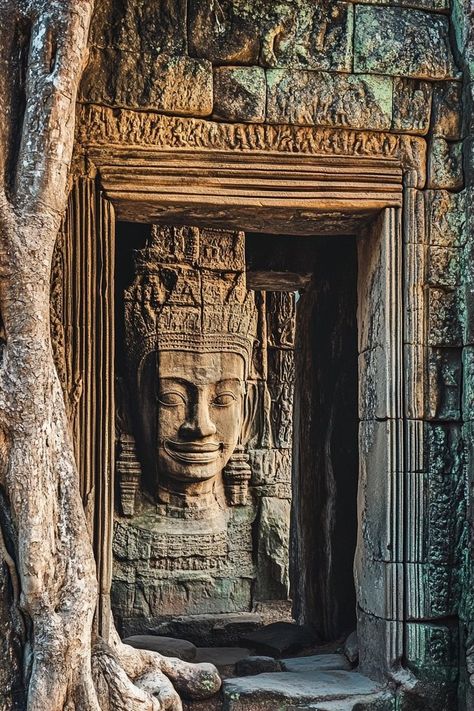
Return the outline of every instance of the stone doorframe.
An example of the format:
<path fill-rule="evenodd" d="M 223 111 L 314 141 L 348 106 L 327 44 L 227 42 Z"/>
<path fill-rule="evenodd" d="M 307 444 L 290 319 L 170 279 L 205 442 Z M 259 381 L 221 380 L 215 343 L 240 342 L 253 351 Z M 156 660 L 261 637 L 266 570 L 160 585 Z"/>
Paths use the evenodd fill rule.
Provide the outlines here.
<path fill-rule="evenodd" d="M 62 255 L 64 301 L 67 305 L 65 362 L 63 382 L 70 398 L 83 496 L 96 546 L 102 604 L 99 625 L 106 629 L 110 613 L 103 603 L 111 587 L 114 445 L 114 273 L 114 220 L 200 224 L 293 234 L 359 234 L 359 351 L 360 425 L 359 532 L 355 568 L 363 667 L 377 677 L 398 667 L 405 654 L 409 625 L 424 601 L 421 554 L 423 489 L 417 474 L 423 471 L 423 413 L 424 333 L 423 272 L 424 209 L 419 190 L 425 185 L 425 142 L 420 137 L 301 127 L 224 124 L 91 106 L 84 107 L 79 117 L 76 180 L 65 225 Z"/>

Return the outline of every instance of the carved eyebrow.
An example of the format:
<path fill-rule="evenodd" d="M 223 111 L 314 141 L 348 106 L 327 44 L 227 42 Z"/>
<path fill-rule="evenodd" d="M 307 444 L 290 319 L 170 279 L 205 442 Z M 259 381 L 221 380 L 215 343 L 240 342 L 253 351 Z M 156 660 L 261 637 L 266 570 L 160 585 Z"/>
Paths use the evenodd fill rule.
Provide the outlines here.
<path fill-rule="evenodd" d="M 171 383 L 169 382 L 177 383 L 185 387 L 193 386 L 193 383 L 183 378 L 172 376 L 162 377 L 158 378 L 158 383 L 161 384 L 161 383 L 166 384 Z"/>

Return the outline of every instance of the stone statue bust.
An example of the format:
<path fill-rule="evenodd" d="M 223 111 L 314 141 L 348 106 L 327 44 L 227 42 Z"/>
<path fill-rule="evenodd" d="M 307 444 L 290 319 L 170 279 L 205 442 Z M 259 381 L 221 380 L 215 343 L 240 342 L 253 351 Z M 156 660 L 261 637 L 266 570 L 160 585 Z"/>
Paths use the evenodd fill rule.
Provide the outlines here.
<path fill-rule="evenodd" d="M 133 409 L 134 433 L 142 468 L 140 485 L 158 504 L 166 516 L 198 518 L 213 508 L 225 506 L 224 487 L 230 504 L 245 503 L 245 491 L 250 472 L 243 446 L 254 409 L 255 389 L 250 376 L 257 325 L 257 314 L 253 293 L 247 291 L 245 281 L 244 236 L 240 233 L 173 227 L 153 227 L 149 244 L 135 254 L 135 278 L 125 295 L 125 318 L 130 390 Z"/>

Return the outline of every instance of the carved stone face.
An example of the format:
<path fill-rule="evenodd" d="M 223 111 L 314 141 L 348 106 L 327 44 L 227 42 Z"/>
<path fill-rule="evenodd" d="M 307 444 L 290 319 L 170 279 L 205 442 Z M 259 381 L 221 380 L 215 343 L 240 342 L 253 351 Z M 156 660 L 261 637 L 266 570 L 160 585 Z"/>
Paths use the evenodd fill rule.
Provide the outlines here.
<path fill-rule="evenodd" d="M 185 483 L 196 483 L 209 480 L 217 476 L 224 468 L 237 445 L 243 422 L 243 408 L 245 387 L 243 357 L 235 353 L 211 353 L 160 351 L 158 358 L 157 422 L 158 466 L 159 475 Z"/>

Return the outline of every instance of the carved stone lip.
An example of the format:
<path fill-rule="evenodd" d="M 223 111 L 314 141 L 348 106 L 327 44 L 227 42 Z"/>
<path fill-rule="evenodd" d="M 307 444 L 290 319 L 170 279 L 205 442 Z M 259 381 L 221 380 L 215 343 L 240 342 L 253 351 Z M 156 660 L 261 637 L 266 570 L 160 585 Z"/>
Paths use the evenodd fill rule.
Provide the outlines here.
<path fill-rule="evenodd" d="M 208 464 L 214 461 L 218 458 L 221 448 L 219 443 L 180 442 L 173 440 L 166 440 L 163 444 L 164 448 L 168 455 L 176 460 L 188 463 Z"/>

